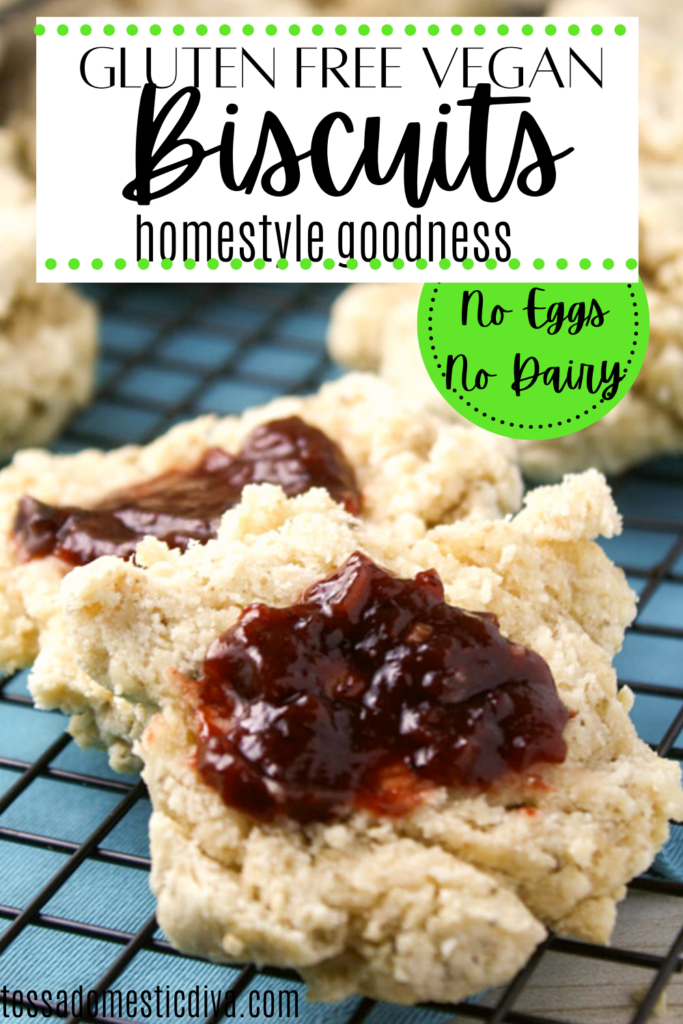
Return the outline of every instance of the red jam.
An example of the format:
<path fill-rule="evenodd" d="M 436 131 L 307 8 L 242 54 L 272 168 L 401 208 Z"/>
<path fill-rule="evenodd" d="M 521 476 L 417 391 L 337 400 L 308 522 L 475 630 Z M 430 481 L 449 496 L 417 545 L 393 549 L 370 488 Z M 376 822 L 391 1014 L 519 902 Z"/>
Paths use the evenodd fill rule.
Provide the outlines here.
<path fill-rule="evenodd" d="M 521 772 L 540 762 L 562 762 L 567 754 L 562 734 L 569 714 L 559 698 L 548 664 L 536 653 L 503 637 L 492 614 L 469 612 L 445 603 L 443 585 L 435 570 L 421 572 L 413 579 L 398 579 L 358 552 L 330 577 L 308 588 L 298 603 L 283 609 L 254 604 L 246 608 L 235 625 L 210 646 L 196 691 L 199 728 L 197 766 L 205 781 L 217 789 L 227 804 L 264 819 L 282 814 L 302 822 L 331 819 L 359 807 L 377 814 L 402 815 L 436 786 L 486 786 L 510 771 Z"/>
<path fill-rule="evenodd" d="M 326 488 L 332 497 L 354 515 L 360 510 L 361 498 L 355 474 L 338 445 L 319 430 L 294 416 L 257 426 L 245 440 L 240 451 L 234 457 L 219 449 L 210 449 L 195 467 L 185 470 L 175 470 L 115 493 L 91 509 L 53 506 L 27 496 L 21 500 L 13 529 L 22 555 L 26 559 L 55 555 L 71 565 L 83 565 L 105 554 L 130 559 L 143 536 L 154 535 L 171 546 L 185 550 L 192 539 L 205 542 L 216 536 L 222 513 L 239 503 L 245 485 L 266 482 L 280 485 L 288 496 L 300 495 L 315 485 Z"/>

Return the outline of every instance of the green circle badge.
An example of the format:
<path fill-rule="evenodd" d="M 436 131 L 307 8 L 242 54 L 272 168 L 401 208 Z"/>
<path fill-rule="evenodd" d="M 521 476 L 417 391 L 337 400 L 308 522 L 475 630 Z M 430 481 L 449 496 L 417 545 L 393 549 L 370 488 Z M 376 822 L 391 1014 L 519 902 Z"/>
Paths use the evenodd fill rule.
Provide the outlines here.
<path fill-rule="evenodd" d="M 423 286 L 418 313 L 418 336 L 422 357 L 434 385 L 450 405 L 473 424 L 502 435 L 518 439 L 551 438 L 570 434 L 599 420 L 620 402 L 636 379 L 646 353 L 649 328 L 649 312 L 643 283 L 569 283 L 564 281 L 550 284 L 512 283 L 437 283 Z"/>

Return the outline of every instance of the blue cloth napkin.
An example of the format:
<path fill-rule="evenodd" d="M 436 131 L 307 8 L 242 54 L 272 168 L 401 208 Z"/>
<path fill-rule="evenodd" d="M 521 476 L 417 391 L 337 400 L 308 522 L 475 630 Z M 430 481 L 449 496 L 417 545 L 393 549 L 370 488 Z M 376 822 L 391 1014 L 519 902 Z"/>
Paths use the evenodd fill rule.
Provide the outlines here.
<path fill-rule="evenodd" d="M 652 870 L 655 874 L 672 881 L 683 882 L 683 826 L 673 825 L 671 831 L 671 837 L 654 862 Z"/>
<path fill-rule="evenodd" d="M 678 702 L 666 696 L 636 694 L 632 716 L 639 734 L 645 741 L 657 745 L 662 737 L 678 708 Z M 655 875 L 672 881 L 683 882 L 683 826 L 672 825 L 670 839 L 657 856 L 651 870 Z"/>

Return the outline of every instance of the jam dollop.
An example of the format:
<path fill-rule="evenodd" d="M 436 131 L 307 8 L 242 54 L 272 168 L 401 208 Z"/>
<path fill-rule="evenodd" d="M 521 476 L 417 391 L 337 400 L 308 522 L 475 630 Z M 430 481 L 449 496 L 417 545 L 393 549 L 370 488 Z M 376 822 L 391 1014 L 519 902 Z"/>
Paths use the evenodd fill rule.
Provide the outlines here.
<path fill-rule="evenodd" d="M 114 493 L 90 509 L 49 505 L 29 496 L 21 499 L 13 528 L 21 556 L 27 559 L 54 555 L 72 565 L 83 565 L 105 554 L 130 559 L 142 537 L 152 535 L 183 551 L 193 539 L 203 543 L 216 536 L 222 513 L 239 503 L 245 485 L 266 482 L 280 485 L 288 496 L 300 495 L 315 485 L 326 488 L 332 497 L 354 515 L 360 510 L 361 498 L 353 467 L 349 464 L 339 446 L 323 432 L 294 416 L 259 425 L 249 434 L 236 456 L 211 448 L 193 468 L 169 471 L 148 481 Z"/>
<path fill-rule="evenodd" d="M 360 553 L 353 554 L 342 568 L 309 588 L 295 605 L 278 609 L 258 603 L 246 607 L 236 624 L 209 647 L 200 680 L 190 684 L 199 726 L 196 768 L 228 805 L 265 819 L 281 815 L 303 822 L 329 820 L 361 807 L 376 814 L 399 815 L 413 808 L 434 786 L 486 786 L 509 772 L 522 772 L 538 762 L 562 762 L 567 754 L 563 734 L 568 716 L 546 662 L 536 653 L 503 637 L 494 614 L 469 612 L 445 603 L 443 584 L 435 570 L 422 571 L 413 579 L 397 578 Z"/>

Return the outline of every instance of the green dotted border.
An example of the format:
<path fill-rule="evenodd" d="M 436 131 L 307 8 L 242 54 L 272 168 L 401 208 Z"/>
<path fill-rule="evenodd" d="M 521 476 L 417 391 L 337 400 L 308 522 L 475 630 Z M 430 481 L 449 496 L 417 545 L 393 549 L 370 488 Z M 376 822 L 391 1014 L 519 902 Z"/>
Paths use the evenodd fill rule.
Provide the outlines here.
<path fill-rule="evenodd" d="M 324 269 L 331 270 L 338 266 L 342 269 L 355 270 L 359 265 L 359 261 L 353 257 L 345 263 L 327 257 L 319 261 Z M 253 263 L 254 269 L 261 270 L 266 267 L 266 261 L 260 256 L 251 261 L 243 261 L 237 257 L 223 263 L 229 263 L 232 269 L 239 270 L 243 265 Z M 169 259 L 162 259 L 160 265 L 165 271 L 181 264 L 186 270 L 194 270 L 198 263 L 194 259 L 188 258 L 183 261 L 173 261 Z M 437 264 L 422 258 L 415 261 L 415 267 L 421 271 Z M 287 270 L 291 263 L 283 257 L 274 262 L 277 270 Z M 533 270 L 543 271 L 547 265 L 545 260 L 538 258 L 532 261 Z M 494 271 L 500 264 L 495 258 L 490 258 L 480 265 Z M 517 271 L 522 265 L 520 259 L 512 258 L 506 263 L 510 270 Z M 68 260 L 67 264 L 70 270 L 78 270 L 82 264 L 78 258 L 73 257 Z M 589 258 L 582 258 L 577 265 L 583 271 L 589 270 L 593 264 Z M 609 257 L 601 261 L 602 269 L 611 270 L 615 267 L 615 261 Z M 382 265 L 382 261 L 376 257 L 366 262 L 372 270 L 378 270 Z M 569 262 L 563 258 L 555 260 L 555 267 L 560 270 L 569 269 Z M 632 257 L 625 261 L 625 268 L 630 271 L 637 269 L 638 261 Z M 114 260 L 114 267 L 119 270 L 125 269 L 128 265 L 126 260 L 121 257 Z M 454 262 L 445 258 L 438 261 L 438 267 L 442 270 L 448 270 Z M 401 271 L 405 266 L 405 260 L 398 258 L 391 262 L 393 269 Z M 136 262 L 138 269 L 145 270 L 149 268 L 151 262 L 145 257 Z M 99 257 L 90 261 L 90 266 L 96 270 L 103 269 L 104 263 Z M 470 257 L 462 261 L 463 270 L 472 270 L 476 265 Z M 46 269 L 55 270 L 58 264 L 54 258 L 47 258 L 44 264 Z M 313 264 L 310 259 L 304 258 L 299 263 L 300 269 L 309 270 Z M 214 258 L 207 260 L 208 269 L 214 270 L 219 268 L 220 262 Z M 507 265 L 502 261 L 501 266 Z"/>
<path fill-rule="evenodd" d="M 551 22 L 544 23 L 543 19 L 538 19 L 536 25 L 527 22 L 520 26 L 521 33 L 526 36 L 531 36 L 537 29 L 549 36 L 555 36 L 559 28 Z M 484 36 L 487 31 L 487 26 L 480 22 L 468 25 L 476 36 Z M 342 22 L 328 28 L 338 36 L 344 36 L 349 28 Z M 507 36 L 511 30 L 508 24 L 502 22 L 494 26 L 499 36 Z M 409 23 L 402 26 L 404 34 L 410 37 L 417 35 L 417 26 Z M 425 27 L 428 35 L 435 36 L 440 33 L 442 27 L 434 22 Z M 319 37 L 324 34 L 325 27 L 317 22 L 310 26 L 312 34 Z M 390 36 L 394 31 L 394 25 L 385 22 L 380 28 L 381 35 Z M 591 33 L 597 37 L 603 34 L 604 26 L 597 22 L 590 26 Z M 265 33 L 270 36 L 277 35 L 278 27 L 269 21 L 264 27 Z M 246 36 L 254 35 L 255 29 L 251 23 L 244 23 L 241 28 L 242 34 Z M 357 28 L 359 35 L 364 36 L 371 34 L 371 27 L 366 23 L 361 23 Z M 454 22 L 450 29 L 451 34 L 458 36 L 463 33 L 463 24 Z M 61 23 L 56 27 L 57 35 L 68 36 L 69 28 L 68 24 Z M 185 33 L 185 26 L 177 22 L 171 30 L 174 35 L 181 36 Z M 614 27 L 614 34 L 620 37 L 626 34 L 626 26 L 618 22 Z M 197 35 L 204 36 L 208 33 L 208 27 L 204 24 L 200 23 L 194 26 Z M 135 36 L 140 29 L 136 24 L 132 23 L 126 26 L 125 30 L 128 35 Z M 301 33 L 301 26 L 292 22 L 288 27 L 289 34 L 295 36 Z M 159 36 L 163 30 L 160 25 L 154 23 L 149 26 L 150 35 Z M 101 28 L 105 35 L 112 36 L 116 30 L 114 25 L 107 23 Z M 46 26 L 38 22 L 34 27 L 35 36 L 43 36 L 46 31 Z M 580 27 L 573 23 L 566 27 L 569 34 L 576 37 L 580 32 Z M 80 33 L 85 36 L 91 35 L 92 26 L 84 22 L 80 27 Z M 221 24 L 218 28 L 220 35 L 230 35 L 231 25 Z M 473 23 L 476 19 L 470 18 L 468 22 Z M 490 22 L 497 20 L 489 17 Z M 399 32 L 401 26 L 396 26 Z"/>

